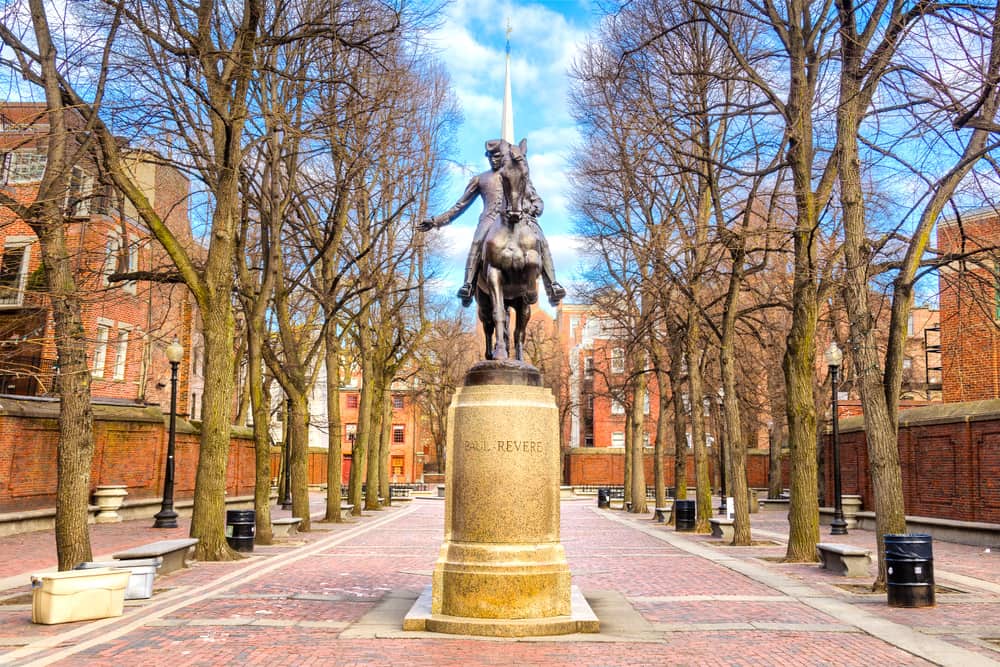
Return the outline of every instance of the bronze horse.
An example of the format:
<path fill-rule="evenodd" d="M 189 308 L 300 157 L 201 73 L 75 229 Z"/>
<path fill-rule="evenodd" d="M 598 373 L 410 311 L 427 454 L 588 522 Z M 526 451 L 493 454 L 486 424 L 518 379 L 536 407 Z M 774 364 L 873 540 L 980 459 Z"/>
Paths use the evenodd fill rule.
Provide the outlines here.
<path fill-rule="evenodd" d="M 524 138 L 518 146 L 502 141 L 503 161 L 499 173 L 504 195 L 501 210 L 486 235 L 483 244 L 482 262 L 479 269 L 475 296 L 486 339 L 485 359 L 506 360 L 511 358 L 510 309 L 514 310 L 516 317 L 513 335 L 513 358 L 523 362 L 524 339 L 532 305 L 538 301 L 537 283 L 541 269 L 541 260 L 539 236 L 531 215 L 525 211 L 525 196 L 529 181 L 529 171 L 526 159 L 527 144 Z"/>

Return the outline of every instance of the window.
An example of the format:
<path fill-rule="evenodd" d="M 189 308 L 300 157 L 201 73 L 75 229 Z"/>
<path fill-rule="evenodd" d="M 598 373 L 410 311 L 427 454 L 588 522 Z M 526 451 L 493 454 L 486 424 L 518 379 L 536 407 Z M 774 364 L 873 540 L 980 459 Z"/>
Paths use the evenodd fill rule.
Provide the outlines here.
<path fill-rule="evenodd" d="M 611 447 L 624 448 L 625 444 L 625 436 L 624 432 L 613 432 L 611 435 Z"/>
<path fill-rule="evenodd" d="M 345 440 L 353 445 L 356 440 L 357 436 L 357 424 L 345 424 Z"/>
<path fill-rule="evenodd" d="M 594 438 L 592 434 L 586 434 L 584 440 L 584 446 L 587 447 L 593 447 L 594 445 Z"/>
<path fill-rule="evenodd" d="M 624 405 L 616 399 L 611 399 L 611 415 L 623 415 L 625 412 Z"/>
<path fill-rule="evenodd" d="M 92 175 L 88 174 L 78 167 L 73 167 L 66 199 L 65 206 L 69 216 L 74 217 L 88 217 L 91 212 L 91 206 L 94 196 L 94 179 Z"/>
<path fill-rule="evenodd" d="M 644 415 L 650 415 L 650 396 L 647 391 L 644 395 L 644 402 L 643 407 Z"/>
<path fill-rule="evenodd" d="M 92 376 L 96 378 L 103 378 L 107 355 L 107 348 L 111 327 L 110 323 L 98 321 L 96 343 L 93 358 Z"/>
<path fill-rule="evenodd" d="M 404 405 L 404 396 L 397 394 L 392 395 L 392 408 L 398 410 L 403 409 Z"/>
<path fill-rule="evenodd" d="M 912 312 L 907 317 L 907 336 L 913 336 L 915 331 L 914 322 L 914 316 Z"/>
<path fill-rule="evenodd" d="M 594 366 L 594 362 L 593 357 L 589 356 L 584 358 L 584 372 L 586 376 L 590 376 L 593 374 Z"/>
<path fill-rule="evenodd" d="M 356 393 L 351 393 L 346 395 L 346 407 L 349 409 L 358 409 L 358 404 L 359 398 Z"/>
<path fill-rule="evenodd" d="M 393 425 L 392 430 L 392 443 L 397 444 L 401 444 L 405 443 L 405 426 L 401 425 Z"/>
<path fill-rule="evenodd" d="M 615 348 L 612 350 L 611 363 L 611 372 L 613 373 L 620 374 L 625 372 L 625 359 L 624 350 L 621 348 Z"/>
<path fill-rule="evenodd" d="M 125 328 L 120 328 L 117 334 L 116 353 L 113 380 L 123 380 L 125 376 L 129 335 L 131 330 Z"/>
<path fill-rule="evenodd" d="M 106 287 L 109 286 L 109 276 L 118 270 L 119 255 L 121 248 L 121 239 L 115 234 L 109 234 L 105 248 L 105 259 L 102 278 L 102 286 Z"/>
<path fill-rule="evenodd" d="M 139 271 L 139 239 L 130 236 L 127 248 L 127 271 L 133 273 Z M 136 281 L 129 281 L 123 284 L 123 289 L 127 292 L 134 295 L 136 293 L 137 285 Z"/>
<path fill-rule="evenodd" d="M 391 456 L 391 474 L 395 477 L 399 477 L 403 475 L 404 469 L 404 456 Z"/>
<path fill-rule="evenodd" d="M 32 150 L 18 150 L 10 153 L 7 161 L 6 182 L 10 184 L 19 184 L 37 182 L 41 180 L 44 173 L 47 157 L 45 153 Z"/>
<path fill-rule="evenodd" d="M 907 356 L 903 358 L 902 367 L 904 370 L 908 370 L 912 368 L 912 357 Z"/>
<path fill-rule="evenodd" d="M 2 259 L 0 259 L 0 307 L 20 307 L 23 303 L 24 293 L 27 281 L 30 258 L 30 246 L 35 240 L 31 237 L 8 237 L 4 246 Z"/>

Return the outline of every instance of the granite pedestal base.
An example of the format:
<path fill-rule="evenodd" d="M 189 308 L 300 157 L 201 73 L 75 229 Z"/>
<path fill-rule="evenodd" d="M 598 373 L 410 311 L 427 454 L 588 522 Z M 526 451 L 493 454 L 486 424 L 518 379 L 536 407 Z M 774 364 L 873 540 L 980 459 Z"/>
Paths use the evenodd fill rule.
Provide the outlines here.
<path fill-rule="evenodd" d="M 449 407 L 445 496 L 445 537 L 433 575 L 429 610 L 412 610 L 404 628 L 489 636 L 525 636 L 597 631 L 597 621 L 581 595 L 575 606 L 571 598 L 570 574 L 559 532 L 560 508 L 560 458 L 558 434 L 558 411 L 550 390 L 541 386 L 541 377 L 533 367 L 515 362 L 482 362 L 472 367 Z"/>

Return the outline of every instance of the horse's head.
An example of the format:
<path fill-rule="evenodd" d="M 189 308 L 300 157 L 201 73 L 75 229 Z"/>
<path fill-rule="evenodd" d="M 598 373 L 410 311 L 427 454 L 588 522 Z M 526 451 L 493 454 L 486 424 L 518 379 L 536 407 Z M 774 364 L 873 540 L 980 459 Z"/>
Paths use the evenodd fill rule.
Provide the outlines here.
<path fill-rule="evenodd" d="M 503 154 L 503 162 L 499 171 L 504 193 L 505 203 L 504 212 L 509 222 L 516 223 L 521 219 L 527 191 L 529 178 L 529 172 L 526 158 L 527 146 L 526 139 L 522 139 L 519 145 L 513 145 L 505 141 L 501 142 Z"/>

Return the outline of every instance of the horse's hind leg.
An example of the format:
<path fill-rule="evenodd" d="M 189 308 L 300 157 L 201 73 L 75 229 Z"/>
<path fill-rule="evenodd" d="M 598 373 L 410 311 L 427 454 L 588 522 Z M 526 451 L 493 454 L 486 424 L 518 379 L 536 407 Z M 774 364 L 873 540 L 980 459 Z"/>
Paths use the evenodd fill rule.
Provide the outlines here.
<path fill-rule="evenodd" d="M 492 358 L 498 360 L 506 360 L 509 356 L 506 340 L 501 339 L 500 332 L 504 334 L 503 338 L 507 339 L 507 312 L 504 302 L 500 271 L 490 265 L 487 276 L 492 304 L 492 310 L 495 338 L 495 343 Z"/>

